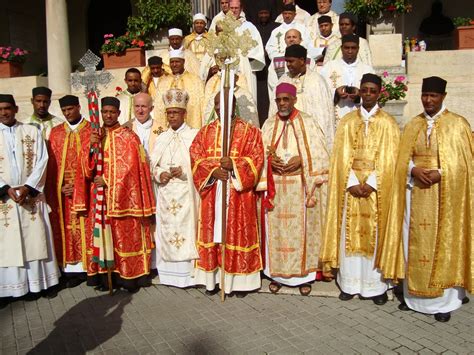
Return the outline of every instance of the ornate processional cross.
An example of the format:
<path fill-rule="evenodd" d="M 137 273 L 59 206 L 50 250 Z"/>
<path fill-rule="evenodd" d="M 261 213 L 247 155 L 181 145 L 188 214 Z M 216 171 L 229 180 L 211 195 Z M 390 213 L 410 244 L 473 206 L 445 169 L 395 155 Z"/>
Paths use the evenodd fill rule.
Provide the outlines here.
<path fill-rule="evenodd" d="M 109 72 L 105 70 L 102 70 L 98 72 L 96 70 L 97 65 L 101 62 L 101 58 L 96 55 L 90 50 L 88 49 L 84 56 L 78 62 L 83 66 L 85 70 L 84 74 L 81 74 L 77 69 L 72 75 L 72 86 L 77 90 L 83 86 L 85 87 L 84 92 L 86 96 L 90 92 L 96 92 L 99 97 L 100 93 L 98 86 L 101 85 L 105 87 L 112 81 L 113 75 Z"/>

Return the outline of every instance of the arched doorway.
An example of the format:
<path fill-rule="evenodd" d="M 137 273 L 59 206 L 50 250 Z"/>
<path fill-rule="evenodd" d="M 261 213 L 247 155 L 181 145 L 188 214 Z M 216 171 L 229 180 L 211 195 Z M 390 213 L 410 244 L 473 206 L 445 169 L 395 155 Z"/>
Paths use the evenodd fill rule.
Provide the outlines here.
<path fill-rule="evenodd" d="M 130 0 L 92 0 L 89 5 L 88 12 L 88 37 L 89 47 L 95 54 L 100 55 L 100 49 L 104 41 L 103 34 L 113 34 L 116 36 L 120 36 L 126 32 L 127 21 L 128 17 L 132 15 L 132 8 Z M 98 67 L 102 67 L 102 61 Z"/>

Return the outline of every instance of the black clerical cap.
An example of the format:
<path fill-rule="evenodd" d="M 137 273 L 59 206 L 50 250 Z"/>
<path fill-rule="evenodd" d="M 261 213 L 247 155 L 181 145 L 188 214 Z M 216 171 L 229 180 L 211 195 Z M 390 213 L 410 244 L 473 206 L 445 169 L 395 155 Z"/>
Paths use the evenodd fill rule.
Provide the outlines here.
<path fill-rule="evenodd" d="M 359 44 L 359 42 L 360 40 L 358 35 L 353 34 L 350 34 L 342 36 L 341 40 L 342 44 L 347 43 L 345 42 L 350 42 Z"/>
<path fill-rule="evenodd" d="M 42 87 L 36 87 L 32 89 L 32 97 L 34 97 L 38 95 L 43 95 L 49 97 L 50 99 L 52 95 L 52 91 L 49 88 L 40 86 Z"/>
<path fill-rule="evenodd" d="M 421 92 L 430 92 L 439 93 L 443 94 L 446 93 L 446 89 L 447 81 L 441 78 L 436 76 L 431 76 L 433 77 L 428 77 L 423 79 Z"/>
<path fill-rule="evenodd" d="M 16 103 L 14 98 L 13 95 L 9 94 L 0 94 L 0 103 L 9 103 L 13 105 L 14 106 L 16 106 Z"/>
<path fill-rule="evenodd" d="M 332 23 L 332 20 L 330 16 L 325 15 L 318 17 L 318 24 L 327 23 Z"/>
<path fill-rule="evenodd" d="M 266 10 L 269 11 L 271 10 L 271 6 L 268 0 L 259 0 L 255 6 L 256 6 L 256 9 L 257 13 L 260 11 Z"/>
<path fill-rule="evenodd" d="M 289 11 L 296 12 L 296 6 L 293 4 L 287 4 L 283 6 L 282 12 L 285 11 Z"/>
<path fill-rule="evenodd" d="M 288 46 L 285 51 L 285 57 L 304 58 L 308 57 L 307 56 L 307 49 L 304 47 L 298 44 L 295 44 Z"/>
<path fill-rule="evenodd" d="M 112 97 L 108 96 L 101 99 L 101 105 L 102 107 L 107 106 L 113 106 L 117 108 L 118 109 L 120 109 L 120 101 L 116 97 Z"/>
<path fill-rule="evenodd" d="M 59 101 L 60 107 L 73 106 L 79 105 L 79 100 L 77 96 L 71 95 L 66 95 L 59 99 Z"/>
<path fill-rule="evenodd" d="M 159 65 L 163 64 L 162 58 L 158 56 L 153 56 L 148 59 L 148 65 Z"/>
<path fill-rule="evenodd" d="M 366 82 L 374 83 L 375 84 L 379 86 L 379 88 L 381 88 L 382 82 L 382 80 L 380 76 L 371 73 L 367 73 L 363 75 L 361 81 L 361 85 Z"/>
<path fill-rule="evenodd" d="M 348 12 L 344 12 L 339 15 L 339 20 L 346 18 L 350 20 L 353 24 L 357 24 L 357 19 L 354 14 Z"/>

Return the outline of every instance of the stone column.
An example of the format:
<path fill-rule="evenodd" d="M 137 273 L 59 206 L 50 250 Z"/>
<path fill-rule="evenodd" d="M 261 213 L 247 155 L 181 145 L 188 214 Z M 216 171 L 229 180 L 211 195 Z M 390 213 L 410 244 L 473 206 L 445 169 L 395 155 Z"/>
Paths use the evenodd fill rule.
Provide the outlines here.
<path fill-rule="evenodd" d="M 67 94 L 71 92 L 71 84 L 70 80 L 71 68 L 71 64 L 69 40 L 69 33 L 67 13 L 67 7 L 66 0 L 45 0 L 46 15 L 47 37 L 47 51 L 48 73 L 48 79 L 49 87 L 53 92 L 53 94 Z"/>

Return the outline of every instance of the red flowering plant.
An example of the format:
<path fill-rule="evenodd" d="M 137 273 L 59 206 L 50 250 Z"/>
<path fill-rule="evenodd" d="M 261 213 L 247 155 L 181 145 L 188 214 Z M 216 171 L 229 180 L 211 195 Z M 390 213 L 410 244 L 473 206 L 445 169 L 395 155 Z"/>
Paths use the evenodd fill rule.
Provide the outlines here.
<path fill-rule="evenodd" d="M 406 92 L 408 88 L 406 84 L 406 76 L 397 76 L 393 81 L 389 79 L 389 74 L 385 71 L 383 74 L 381 93 L 378 102 L 382 107 L 388 100 L 400 100 L 406 97 Z"/>
<path fill-rule="evenodd" d="M 371 22 L 377 21 L 384 16 L 394 16 L 401 14 L 412 12 L 412 5 L 409 0 L 347 0 L 345 6 L 346 11 L 350 12 L 356 15 L 361 19 Z"/>
<path fill-rule="evenodd" d="M 20 48 L 15 48 L 10 46 L 6 47 L 0 46 L 0 62 L 13 62 L 22 63 L 26 60 L 26 56 L 29 52 Z"/>
<path fill-rule="evenodd" d="M 128 32 L 121 36 L 116 37 L 112 34 L 104 34 L 104 42 L 101 48 L 101 54 L 119 54 L 130 48 L 138 48 L 149 49 L 151 46 L 150 42 L 142 37 L 140 33 L 134 33 Z"/>

